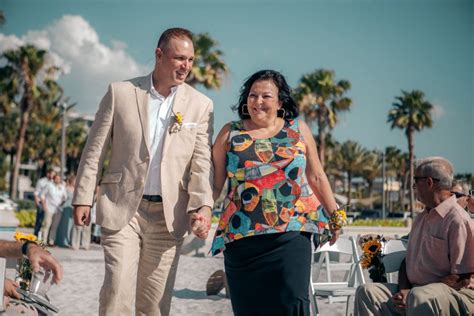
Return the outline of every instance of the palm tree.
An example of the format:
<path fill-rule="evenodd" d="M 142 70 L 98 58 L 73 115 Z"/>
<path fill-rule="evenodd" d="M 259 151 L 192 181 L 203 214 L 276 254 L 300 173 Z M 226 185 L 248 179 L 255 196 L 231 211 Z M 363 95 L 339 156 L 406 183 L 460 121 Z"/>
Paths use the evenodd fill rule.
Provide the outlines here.
<path fill-rule="evenodd" d="M 195 54 L 194 63 L 190 74 L 187 79 L 187 83 L 193 86 L 200 84 L 204 86 L 207 89 L 219 89 L 221 86 L 224 78 L 229 71 L 227 66 L 222 59 L 223 53 L 221 50 L 215 48 L 218 44 L 218 42 L 211 38 L 208 33 L 201 33 L 193 36 L 193 40 L 195 48 Z"/>
<path fill-rule="evenodd" d="M 369 199 L 372 198 L 373 192 L 373 188 L 374 180 L 381 175 L 382 164 L 381 161 L 381 154 L 377 151 L 373 150 L 371 151 L 366 151 L 363 159 L 364 161 L 361 172 L 361 176 L 366 180 L 368 187 L 368 195 Z M 371 199 L 371 208 L 373 208 L 373 204 Z"/>
<path fill-rule="evenodd" d="M 29 119 L 30 113 L 38 103 L 38 98 L 40 94 L 37 78 L 44 72 L 45 78 L 57 71 L 58 67 L 50 67 L 46 68 L 46 51 L 39 49 L 32 45 L 26 45 L 14 50 L 9 50 L 3 53 L 2 56 L 6 63 L 0 70 L 1 77 L 0 81 L 5 83 L 15 90 L 6 92 L 14 97 L 9 101 L 19 100 L 20 120 L 20 125 L 18 134 L 15 158 L 13 170 L 10 182 L 10 194 L 12 198 L 16 198 L 19 170 L 25 143 L 25 137 Z"/>
<path fill-rule="evenodd" d="M 338 163 L 341 167 L 342 171 L 346 172 L 348 181 L 348 192 L 347 190 L 348 205 L 350 205 L 351 201 L 352 179 L 354 175 L 360 173 L 363 169 L 365 165 L 365 161 L 367 153 L 365 149 L 361 145 L 354 141 L 349 140 L 343 143 L 340 148 L 341 155 L 339 157 L 340 161 Z"/>
<path fill-rule="evenodd" d="M 308 123 L 317 122 L 318 126 L 318 143 L 320 160 L 323 168 L 325 167 L 326 157 L 326 136 L 329 130 L 333 129 L 337 122 L 337 113 L 343 111 L 348 111 L 353 101 L 344 95 L 351 87 L 350 82 L 346 80 L 335 81 L 335 75 L 334 71 L 323 69 L 318 69 L 313 72 L 305 75 L 300 79 L 300 82 L 295 92 L 296 99 L 298 100 L 301 111 L 304 113 L 305 119 Z"/>
<path fill-rule="evenodd" d="M 393 146 L 389 146 L 385 148 L 385 159 L 387 166 L 387 176 L 394 176 L 400 184 L 399 197 L 399 201 L 401 210 L 405 210 L 404 206 L 405 198 L 406 187 L 408 181 L 409 157 L 408 153 L 402 151 L 398 148 Z"/>
<path fill-rule="evenodd" d="M 5 20 L 6 22 L 5 16 L 2 10 L 0 10 L 0 26 L 2 26 L 5 24 Z"/>
<path fill-rule="evenodd" d="M 398 128 L 403 129 L 408 141 L 409 165 L 409 181 L 410 203 L 409 208 L 412 218 L 414 218 L 414 194 L 413 187 L 414 165 L 414 131 L 420 131 L 426 127 L 431 128 L 433 123 L 431 112 L 433 105 L 425 99 L 425 95 L 422 91 L 416 90 L 409 92 L 402 90 L 402 95 L 395 97 L 396 101 L 392 104 L 393 108 L 389 111 L 387 123 L 391 123 L 391 129 Z"/>

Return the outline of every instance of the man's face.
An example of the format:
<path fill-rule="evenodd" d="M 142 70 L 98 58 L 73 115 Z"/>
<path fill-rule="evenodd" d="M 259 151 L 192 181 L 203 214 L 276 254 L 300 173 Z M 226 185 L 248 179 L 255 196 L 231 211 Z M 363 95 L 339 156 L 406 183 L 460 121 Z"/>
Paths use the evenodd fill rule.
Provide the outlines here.
<path fill-rule="evenodd" d="M 157 48 L 155 52 L 157 67 L 160 77 L 160 81 L 167 85 L 173 86 L 182 84 L 185 80 L 192 68 L 194 57 L 194 49 L 193 44 L 188 38 L 173 38 L 162 48 Z"/>
<path fill-rule="evenodd" d="M 419 172 L 415 171 L 413 186 L 414 187 L 416 196 L 419 201 L 426 205 L 432 195 L 434 185 L 440 179 L 436 179 L 428 176 L 421 175 Z"/>
<path fill-rule="evenodd" d="M 55 175 L 54 178 L 54 183 L 56 184 L 60 184 L 61 182 L 61 177 L 59 175 Z"/>
<path fill-rule="evenodd" d="M 51 170 L 48 174 L 47 172 L 47 177 L 49 180 L 53 180 L 56 175 L 56 172 L 52 171 Z"/>

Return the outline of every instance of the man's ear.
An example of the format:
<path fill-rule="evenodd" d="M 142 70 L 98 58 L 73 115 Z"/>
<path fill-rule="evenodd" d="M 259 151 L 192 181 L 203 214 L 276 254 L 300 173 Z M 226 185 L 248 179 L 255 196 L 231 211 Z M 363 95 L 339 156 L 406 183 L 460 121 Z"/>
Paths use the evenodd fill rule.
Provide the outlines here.
<path fill-rule="evenodd" d="M 163 52 L 161 48 L 159 48 L 159 47 L 155 49 L 155 56 L 156 60 L 160 60 L 163 56 Z"/>

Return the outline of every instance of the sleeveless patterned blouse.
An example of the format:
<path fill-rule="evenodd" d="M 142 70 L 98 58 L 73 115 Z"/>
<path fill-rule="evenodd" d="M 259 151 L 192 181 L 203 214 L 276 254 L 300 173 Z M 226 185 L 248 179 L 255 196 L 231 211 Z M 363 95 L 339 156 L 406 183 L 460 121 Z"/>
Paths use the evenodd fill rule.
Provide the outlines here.
<path fill-rule="evenodd" d="M 223 204 L 223 208 L 211 250 L 213 256 L 225 250 L 225 244 L 246 237 L 263 234 L 278 233 L 289 231 L 303 231 L 320 234 L 327 229 L 327 219 L 318 200 L 307 182 L 305 171 L 306 167 L 306 147 L 299 129 L 297 120 L 288 120 L 275 137 L 254 140 L 244 128 L 242 121 L 232 122 L 230 127 L 229 146 L 227 152 L 226 167 L 228 179 L 228 192 Z"/>

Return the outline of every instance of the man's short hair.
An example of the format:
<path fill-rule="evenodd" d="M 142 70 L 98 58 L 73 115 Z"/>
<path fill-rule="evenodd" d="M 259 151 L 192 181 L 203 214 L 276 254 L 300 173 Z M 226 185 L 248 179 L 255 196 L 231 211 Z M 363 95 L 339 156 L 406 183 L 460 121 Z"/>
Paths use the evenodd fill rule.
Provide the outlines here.
<path fill-rule="evenodd" d="M 173 38 L 184 38 L 189 39 L 192 43 L 193 39 L 192 40 L 193 36 L 192 32 L 186 29 L 182 28 L 172 28 L 165 30 L 161 35 L 158 41 L 157 48 L 161 48 L 162 49 L 168 45 L 169 41 Z"/>
<path fill-rule="evenodd" d="M 451 189 L 454 176 L 454 168 L 451 162 L 445 158 L 441 157 L 429 157 L 418 160 L 416 163 L 416 169 L 419 173 L 419 176 L 430 177 L 439 180 L 439 188 L 449 190 Z"/>

